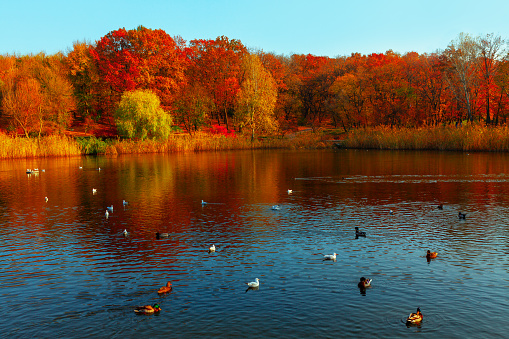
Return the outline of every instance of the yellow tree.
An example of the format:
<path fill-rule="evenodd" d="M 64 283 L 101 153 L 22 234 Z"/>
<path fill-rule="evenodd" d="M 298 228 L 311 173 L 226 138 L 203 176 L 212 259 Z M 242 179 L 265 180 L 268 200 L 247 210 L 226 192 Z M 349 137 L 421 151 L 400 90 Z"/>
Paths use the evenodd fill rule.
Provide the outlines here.
<path fill-rule="evenodd" d="M 274 115 L 274 110 L 277 98 L 277 86 L 272 76 L 263 66 L 258 56 L 254 54 L 246 54 L 243 59 L 242 66 L 242 77 L 241 88 L 237 96 L 235 115 L 235 120 L 240 128 L 244 127 L 249 128 L 251 135 L 251 140 L 253 140 L 256 133 L 271 133 L 277 130 L 278 125 Z"/>

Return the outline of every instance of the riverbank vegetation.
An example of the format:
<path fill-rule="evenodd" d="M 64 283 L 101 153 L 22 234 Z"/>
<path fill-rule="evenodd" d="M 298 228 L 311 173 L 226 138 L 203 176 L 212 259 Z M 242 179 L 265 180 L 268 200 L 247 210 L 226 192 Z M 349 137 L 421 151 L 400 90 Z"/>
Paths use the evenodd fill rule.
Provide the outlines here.
<path fill-rule="evenodd" d="M 0 128 L 4 142 L 0 143 L 0 157 L 41 156 L 81 154 L 113 154 L 259 148 L 275 148 L 325 147 L 327 138 L 347 138 L 342 144 L 357 147 L 403 149 L 506 150 L 504 133 L 509 111 L 509 59 L 505 40 L 493 34 L 473 37 L 462 33 L 444 49 L 428 54 L 408 53 L 401 55 L 390 50 L 384 53 L 330 57 L 297 54 L 286 56 L 250 50 L 239 41 L 223 36 L 209 40 L 197 39 L 187 42 L 178 36 L 172 37 L 162 30 L 139 27 L 131 30 L 121 29 L 110 32 L 94 43 L 77 42 L 66 52 L 53 55 L 0 55 Z M 294 134 L 307 127 L 313 132 Z M 339 132 L 326 134 L 323 129 Z"/>

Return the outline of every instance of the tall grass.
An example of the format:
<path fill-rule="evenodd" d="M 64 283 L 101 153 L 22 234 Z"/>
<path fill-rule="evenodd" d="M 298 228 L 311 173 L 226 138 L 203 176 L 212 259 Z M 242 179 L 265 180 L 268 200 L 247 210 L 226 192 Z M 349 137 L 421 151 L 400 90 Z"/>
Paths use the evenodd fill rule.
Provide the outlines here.
<path fill-rule="evenodd" d="M 479 125 L 468 125 L 463 127 L 443 126 L 412 129 L 408 128 L 393 129 L 386 127 L 381 127 L 369 129 L 360 129 L 349 132 L 347 137 L 343 143 L 344 147 L 351 148 L 363 148 L 397 150 L 440 150 L 463 151 L 494 151 L 505 152 L 509 151 L 509 128 L 504 126 L 502 127 L 487 127 Z"/>
<path fill-rule="evenodd" d="M 82 153 L 81 147 L 78 145 L 74 139 L 63 136 L 49 136 L 39 139 L 35 138 L 13 137 L 0 133 L 0 158 L 20 158 L 43 157 L 51 157 L 72 156 L 81 155 Z"/>

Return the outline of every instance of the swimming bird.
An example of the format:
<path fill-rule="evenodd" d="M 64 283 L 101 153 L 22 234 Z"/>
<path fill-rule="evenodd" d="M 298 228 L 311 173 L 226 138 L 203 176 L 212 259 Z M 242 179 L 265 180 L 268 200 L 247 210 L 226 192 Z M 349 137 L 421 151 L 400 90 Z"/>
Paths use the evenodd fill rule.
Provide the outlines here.
<path fill-rule="evenodd" d="M 216 249 L 214 243 L 213 245 L 209 247 L 209 252 L 215 252 Z"/>
<path fill-rule="evenodd" d="M 293 190 L 289 189 L 288 188 L 288 192 L 287 190 L 288 194 L 292 194 L 293 192 Z"/>
<path fill-rule="evenodd" d="M 355 231 L 356 237 L 362 236 L 364 237 L 366 236 L 366 232 L 362 231 L 359 231 L 359 227 L 355 227 Z"/>
<path fill-rule="evenodd" d="M 129 235 L 128 234 L 127 230 L 125 229 L 124 228 L 123 235 L 125 236 Z"/>
<path fill-rule="evenodd" d="M 45 197 L 45 202 L 48 202 L 48 197 Z"/>
<path fill-rule="evenodd" d="M 391 210 L 389 211 L 390 215 L 393 215 L 393 211 Z"/>
<path fill-rule="evenodd" d="M 81 166 L 79 166 L 79 169 L 83 169 L 83 167 Z"/>
<path fill-rule="evenodd" d="M 162 233 L 156 232 L 156 239 L 169 238 L 170 234 L 169 236 L 169 233 Z"/>
<path fill-rule="evenodd" d="M 134 311 L 135 313 L 144 314 L 153 314 L 153 313 L 161 311 L 159 304 L 155 304 L 152 306 L 148 305 L 144 306 L 140 306 L 135 309 Z"/>
<path fill-rule="evenodd" d="M 207 201 L 206 203 L 203 199 L 201 202 L 202 205 L 206 205 L 207 203 Z"/>
<path fill-rule="evenodd" d="M 259 280 L 257 277 L 254 282 L 245 283 L 247 284 L 249 288 L 255 288 L 259 287 Z"/>
<path fill-rule="evenodd" d="M 460 220 L 461 219 L 466 219 L 466 213 L 459 212 L 458 215 Z"/>
<path fill-rule="evenodd" d="M 26 174 L 31 174 L 32 172 L 32 170 L 31 169 L 27 169 L 26 172 Z"/>
<path fill-rule="evenodd" d="M 272 210 L 280 210 L 280 206 L 278 205 L 273 205 L 272 208 Z"/>
<path fill-rule="evenodd" d="M 92 191 L 93 194 L 96 194 L 97 193 L 97 189 L 95 188 L 93 188 Z"/>
<path fill-rule="evenodd" d="M 99 166 L 98 171 L 101 171 L 101 168 Z"/>
<path fill-rule="evenodd" d="M 426 258 L 431 259 L 433 259 L 437 257 L 437 252 L 432 252 L 429 250 L 428 249 L 426 256 Z"/>
<path fill-rule="evenodd" d="M 334 260 L 335 262 L 336 258 L 336 253 L 335 253 L 331 255 L 324 255 L 324 259 L 322 260 Z"/>
<path fill-rule="evenodd" d="M 417 308 L 417 312 L 415 313 L 411 313 L 408 317 L 406 321 L 407 324 L 416 324 L 420 323 L 423 319 L 423 315 L 420 310 L 420 308 Z"/>
<path fill-rule="evenodd" d="M 107 209 L 105 212 L 105 218 L 108 219 L 109 215 L 109 213 Z"/>
<path fill-rule="evenodd" d="M 373 280 L 368 278 L 362 277 L 361 277 L 359 282 L 358 285 L 359 288 L 363 288 L 370 287 L 370 285 L 372 281 Z"/>
<path fill-rule="evenodd" d="M 439 210 L 443 210 L 443 205 L 441 204 L 439 204 L 438 207 Z"/>
<path fill-rule="evenodd" d="M 128 204 L 128 202 L 124 200 L 123 201 L 123 206 L 129 205 Z"/>
<path fill-rule="evenodd" d="M 170 281 L 168 281 L 166 285 L 167 286 L 161 287 L 158 291 L 158 293 L 166 293 L 171 292 L 172 288 L 172 285 Z"/>
<path fill-rule="evenodd" d="M 109 206 L 107 208 L 108 211 L 113 212 L 113 205 Z"/>

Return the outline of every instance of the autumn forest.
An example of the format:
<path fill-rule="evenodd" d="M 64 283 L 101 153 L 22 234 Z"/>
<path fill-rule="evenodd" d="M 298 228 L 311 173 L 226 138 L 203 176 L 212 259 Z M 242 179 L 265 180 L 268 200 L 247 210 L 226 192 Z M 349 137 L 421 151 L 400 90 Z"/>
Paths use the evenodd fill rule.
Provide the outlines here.
<path fill-rule="evenodd" d="M 353 129 L 381 126 L 393 128 L 419 128 L 429 126 L 477 123 L 488 126 L 506 125 L 509 114 L 509 60 L 504 39 L 492 34 L 474 37 L 462 33 L 444 49 L 430 54 L 408 53 L 401 55 L 390 50 L 382 54 L 340 56 L 333 58 L 309 54 L 285 56 L 248 49 L 241 41 L 222 36 L 212 40 L 195 39 L 188 42 L 177 36 L 173 37 L 162 30 L 139 27 L 131 30 L 121 29 L 110 32 L 94 43 L 76 42 L 65 54 L 45 55 L 0 55 L 0 122 L 5 134 L 35 136 L 61 134 L 79 121 L 109 124 L 124 138 L 165 138 L 170 133 L 178 131 L 192 135 L 216 125 L 234 133 L 251 137 L 262 135 L 281 135 L 300 126 L 335 128 L 347 132 Z M 139 110 L 154 112 L 140 116 Z M 140 125 L 149 126 L 140 132 Z"/>

